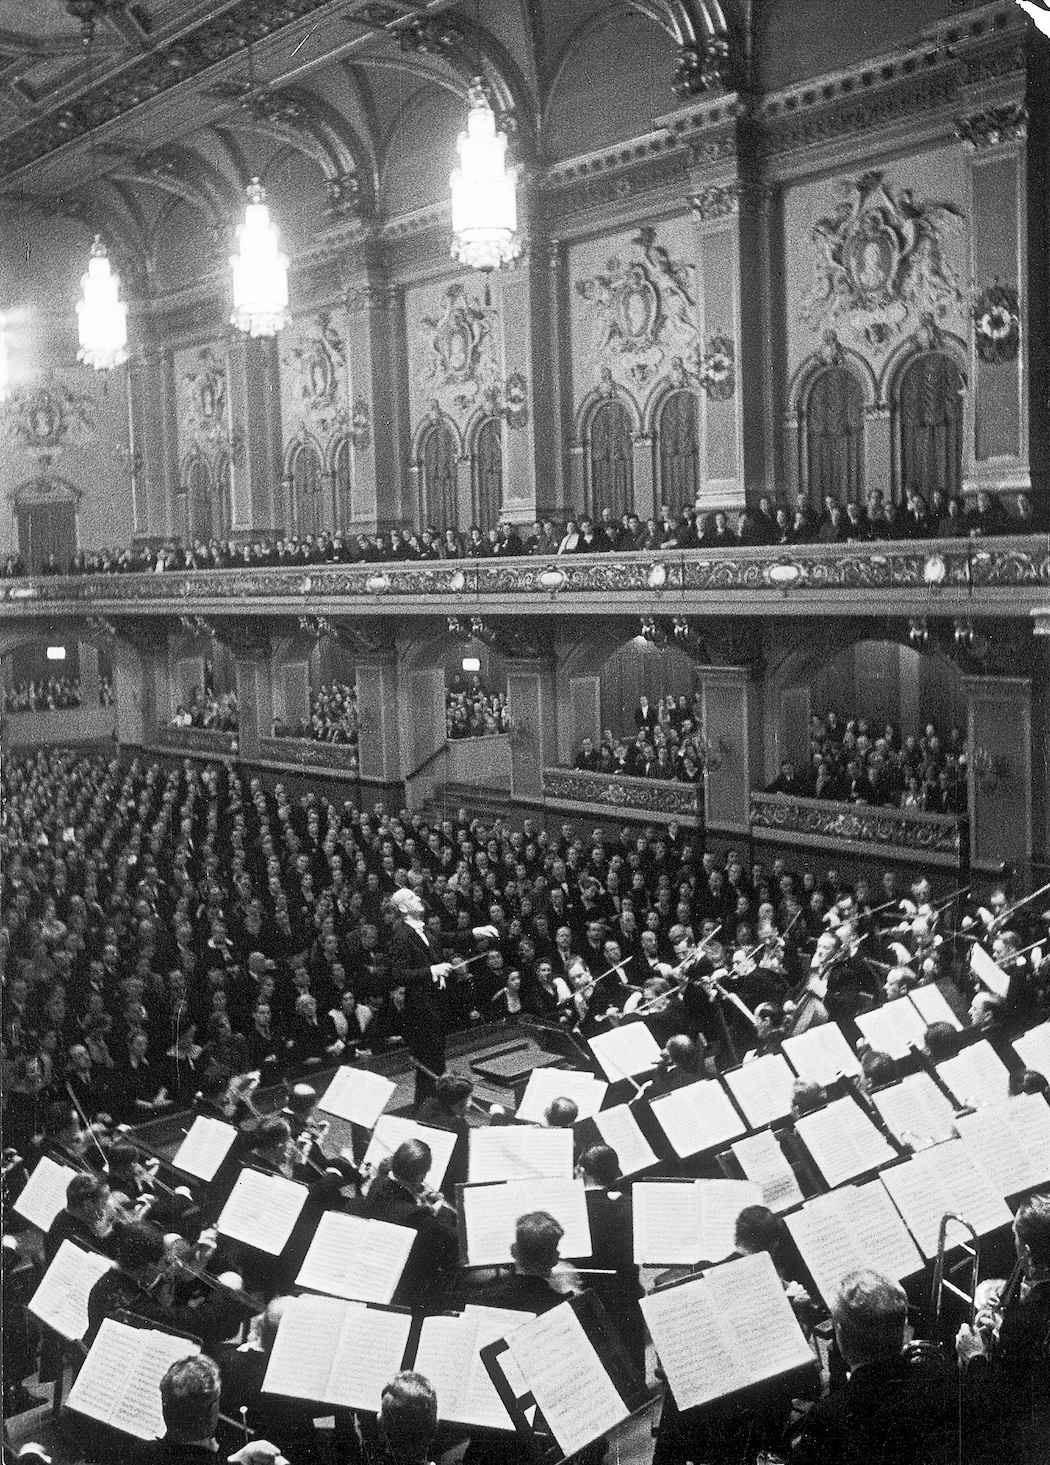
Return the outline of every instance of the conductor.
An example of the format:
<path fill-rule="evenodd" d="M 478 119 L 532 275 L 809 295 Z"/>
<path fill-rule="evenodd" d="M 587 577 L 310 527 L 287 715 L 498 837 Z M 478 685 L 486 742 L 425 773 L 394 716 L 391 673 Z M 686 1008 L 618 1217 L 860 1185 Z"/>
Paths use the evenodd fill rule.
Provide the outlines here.
<path fill-rule="evenodd" d="M 392 987 L 404 986 L 403 1032 L 410 1052 L 418 1064 L 415 1079 L 415 1102 L 417 1110 L 434 1091 L 436 1082 L 424 1068 L 439 1076 L 444 1072 L 449 1000 L 447 987 L 456 966 L 446 957 L 445 946 L 464 947 L 471 939 L 498 938 L 497 928 L 487 925 L 474 927 L 472 932 L 436 936 L 427 930 L 424 920 L 424 905 L 418 894 L 406 887 L 391 895 L 391 904 L 398 917 L 391 935 L 389 950 Z"/>

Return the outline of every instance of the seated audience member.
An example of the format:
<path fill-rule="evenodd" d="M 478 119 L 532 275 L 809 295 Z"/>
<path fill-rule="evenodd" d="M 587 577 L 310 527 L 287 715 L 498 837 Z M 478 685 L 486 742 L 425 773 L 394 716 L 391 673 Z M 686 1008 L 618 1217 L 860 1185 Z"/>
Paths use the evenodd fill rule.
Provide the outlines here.
<path fill-rule="evenodd" d="M 917 1366 L 904 1356 L 908 1303 L 902 1286 L 872 1270 L 859 1270 L 844 1276 L 831 1305 L 835 1340 L 849 1373 L 845 1385 L 812 1407 L 804 1421 L 791 1458 L 793 1465 L 847 1465 L 847 1461 L 867 1465 L 947 1465 L 953 1459 L 953 1381 L 947 1368 Z"/>

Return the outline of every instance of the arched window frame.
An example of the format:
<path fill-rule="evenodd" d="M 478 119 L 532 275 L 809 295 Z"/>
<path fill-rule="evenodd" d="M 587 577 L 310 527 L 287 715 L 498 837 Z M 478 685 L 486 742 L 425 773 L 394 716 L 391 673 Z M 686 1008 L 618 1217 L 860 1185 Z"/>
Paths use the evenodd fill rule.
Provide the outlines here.
<path fill-rule="evenodd" d="M 505 463 L 502 418 L 489 414 L 479 420 L 472 435 L 471 467 L 472 491 L 472 521 L 484 529 L 493 528 L 502 516 L 505 483 L 504 476 Z M 492 493 L 492 463 L 498 461 L 498 476 L 495 482 L 495 494 Z M 487 462 L 487 456 L 495 445 L 495 453 Z"/>
<path fill-rule="evenodd" d="M 442 414 L 429 418 L 418 435 L 415 458 L 418 472 L 418 523 L 420 527 L 433 526 L 441 533 L 447 527 L 458 528 L 458 523 L 458 463 L 462 452 L 459 436 L 451 420 Z M 431 447 L 441 441 L 447 454 L 444 477 L 440 484 L 431 483 L 432 464 Z"/>
<path fill-rule="evenodd" d="M 887 365 L 887 398 L 890 403 L 892 450 L 892 479 L 894 500 L 904 504 L 908 488 L 915 487 L 927 502 L 932 491 L 937 490 L 949 497 L 962 495 L 965 467 L 966 419 L 965 398 L 967 387 L 966 357 L 961 343 L 955 337 L 945 337 L 932 349 L 917 349 L 912 342 Z M 909 446 L 902 398 L 912 376 L 935 362 L 942 363 L 946 374 L 954 379 L 954 392 L 957 405 L 952 423 L 944 429 L 942 442 L 932 446 L 941 471 L 936 482 L 925 475 L 916 482 L 915 446 Z"/>
<path fill-rule="evenodd" d="M 702 421 L 700 400 L 697 392 L 687 386 L 671 388 L 660 397 L 651 416 L 654 428 L 654 461 L 656 488 L 656 503 L 666 505 L 676 514 L 695 503 L 702 487 L 700 474 Z M 683 399 L 688 399 L 692 406 L 692 430 L 692 448 L 686 457 L 678 452 L 676 465 L 669 462 L 671 444 L 674 440 L 669 415 L 680 410 Z M 680 423 L 673 426 L 675 435 L 680 431 Z"/>

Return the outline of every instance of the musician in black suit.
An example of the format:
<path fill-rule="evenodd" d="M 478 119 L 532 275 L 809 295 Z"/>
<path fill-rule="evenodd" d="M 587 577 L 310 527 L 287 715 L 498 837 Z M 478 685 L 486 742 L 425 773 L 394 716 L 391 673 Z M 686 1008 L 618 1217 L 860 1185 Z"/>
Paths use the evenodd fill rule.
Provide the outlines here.
<path fill-rule="evenodd" d="M 405 888 L 394 892 L 390 902 L 398 916 L 390 938 L 391 985 L 405 989 L 403 1032 L 411 1054 L 421 1066 L 415 1073 L 415 1097 L 417 1109 L 434 1092 L 435 1082 L 422 1068 L 439 1075 L 444 1071 L 446 1038 L 449 1025 L 449 1005 L 448 984 L 454 965 L 446 956 L 445 947 L 464 948 L 471 939 L 498 938 L 496 927 L 489 925 L 477 926 L 469 933 L 442 933 L 440 937 L 426 930 L 423 901 L 413 890 Z"/>

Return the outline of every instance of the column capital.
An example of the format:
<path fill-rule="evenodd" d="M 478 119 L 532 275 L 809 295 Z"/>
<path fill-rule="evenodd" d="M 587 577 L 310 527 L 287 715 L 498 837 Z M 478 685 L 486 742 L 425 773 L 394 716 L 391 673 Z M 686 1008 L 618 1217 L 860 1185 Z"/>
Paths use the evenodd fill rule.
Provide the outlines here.
<path fill-rule="evenodd" d="M 978 112 L 957 118 L 955 123 L 956 135 L 967 151 L 974 152 L 986 151 L 995 147 L 1023 142 L 1027 135 L 1028 110 L 1024 101 L 1016 101 L 998 105 L 993 105 Z"/>
<path fill-rule="evenodd" d="M 742 186 L 738 178 L 703 185 L 689 200 L 694 216 L 701 222 L 706 223 L 734 217 L 739 214 Z"/>

